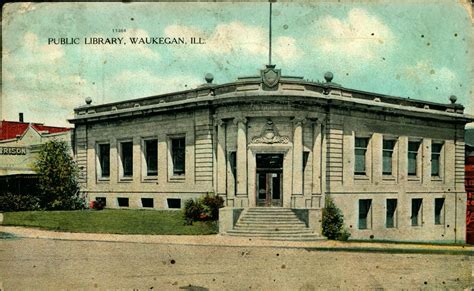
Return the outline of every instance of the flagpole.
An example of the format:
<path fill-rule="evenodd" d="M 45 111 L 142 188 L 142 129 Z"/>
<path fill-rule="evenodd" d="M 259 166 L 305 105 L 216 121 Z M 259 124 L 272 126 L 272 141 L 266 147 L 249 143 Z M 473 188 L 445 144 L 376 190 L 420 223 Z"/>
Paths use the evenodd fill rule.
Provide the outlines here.
<path fill-rule="evenodd" d="M 270 3 L 269 12 L 269 65 L 273 64 L 272 63 L 271 59 L 272 41 L 272 1 L 270 0 L 269 3 Z"/>

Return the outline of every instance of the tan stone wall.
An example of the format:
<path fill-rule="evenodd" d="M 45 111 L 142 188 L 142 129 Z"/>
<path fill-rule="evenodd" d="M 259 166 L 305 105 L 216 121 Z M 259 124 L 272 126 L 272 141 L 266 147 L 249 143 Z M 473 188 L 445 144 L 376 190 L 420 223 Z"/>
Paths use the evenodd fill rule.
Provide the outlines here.
<path fill-rule="evenodd" d="M 413 240 L 440 240 L 463 241 L 465 233 L 465 193 L 460 179 L 463 143 L 452 124 L 365 113 L 332 111 L 328 123 L 328 156 L 327 160 L 328 174 L 328 192 L 344 213 L 345 221 L 351 232 L 353 238 L 369 239 L 371 235 L 376 239 Z M 366 154 L 366 175 L 354 175 L 354 140 L 355 136 L 371 137 Z M 393 173 L 389 176 L 382 175 L 382 148 L 384 136 L 397 139 L 393 156 Z M 407 150 L 408 142 L 412 138 L 421 142 L 418 154 L 418 172 L 416 176 L 409 176 L 407 172 L 408 155 Z M 431 177 L 431 140 L 444 142 L 441 158 L 441 172 L 439 177 Z M 366 230 L 358 229 L 359 199 L 373 199 L 370 215 L 371 226 Z M 398 200 L 397 211 L 397 228 L 385 228 L 386 212 L 386 202 L 388 198 Z M 423 198 L 421 214 L 422 224 L 418 226 L 411 226 L 411 202 L 412 198 Z M 434 198 L 445 198 L 444 213 L 445 219 L 442 225 L 434 225 Z"/>
<path fill-rule="evenodd" d="M 113 121 L 76 126 L 76 155 L 81 171 L 83 191 L 89 194 L 89 199 L 93 200 L 97 197 L 107 197 L 107 207 L 118 207 L 116 197 L 130 198 L 130 208 L 141 208 L 140 198 L 155 198 L 155 208 L 166 208 L 166 198 L 180 198 L 185 199 L 213 191 L 212 177 L 213 173 L 212 126 L 208 110 L 199 111 Z M 170 137 L 183 136 L 186 140 L 185 169 L 185 176 L 173 176 L 171 168 Z M 156 138 L 158 142 L 158 175 L 154 180 L 146 177 L 143 152 L 143 139 Z M 133 141 L 133 178 L 123 178 L 120 174 L 119 143 L 123 141 Z M 99 143 L 110 143 L 110 177 L 105 179 L 98 177 L 98 163 L 97 148 Z"/>

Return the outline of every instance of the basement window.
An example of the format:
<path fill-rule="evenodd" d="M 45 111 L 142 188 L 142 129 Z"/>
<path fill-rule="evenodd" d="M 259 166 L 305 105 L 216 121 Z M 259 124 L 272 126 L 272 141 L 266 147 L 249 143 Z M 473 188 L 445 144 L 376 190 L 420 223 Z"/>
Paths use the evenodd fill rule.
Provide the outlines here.
<path fill-rule="evenodd" d="M 120 198 L 117 198 L 119 208 L 120 207 L 129 207 L 129 198 L 127 198 L 119 197 Z"/>
<path fill-rule="evenodd" d="M 173 209 L 180 209 L 181 207 L 181 199 L 177 198 L 168 198 L 167 201 L 168 208 Z"/>
<path fill-rule="evenodd" d="M 152 198 L 141 198 L 142 206 L 144 208 L 153 208 L 154 206 L 154 199 Z"/>

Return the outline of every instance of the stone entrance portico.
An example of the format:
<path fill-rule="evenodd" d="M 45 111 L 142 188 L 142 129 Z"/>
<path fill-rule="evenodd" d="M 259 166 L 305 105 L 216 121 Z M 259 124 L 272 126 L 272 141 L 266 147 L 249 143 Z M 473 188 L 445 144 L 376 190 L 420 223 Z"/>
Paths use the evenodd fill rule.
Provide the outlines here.
<path fill-rule="evenodd" d="M 295 116 L 302 115 L 306 112 L 285 112 L 285 107 L 281 106 L 279 114 L 267 114 L 263 111 L 255 112 L 250 111 L 243 117 L 226 117 L 226 112 L 216 115 L 217 119 L 216 125 L 217 135 L 217 193 L 226 200 L 226 206 L 233 207 L 279 206 L 290 208 L 321 208 L 323 194 L 320 176 L 322 171 L 321 160 L 322 148 L 321 125 L 321 117 L 315 116 L 300 118 Z M 281 156 L 281 166 L 273 171 L 267 168 L 266 172 L 277 174 L 277 179 L 281 180 L 280 203 L 267 204 L 258 202 L 258 193 L 262 188 L 257 178 L 263 170 L 258 169 L 258 158 L 266 155 L 276 155 Z M 235 158 L 235 165 L 227 161 Z"/>

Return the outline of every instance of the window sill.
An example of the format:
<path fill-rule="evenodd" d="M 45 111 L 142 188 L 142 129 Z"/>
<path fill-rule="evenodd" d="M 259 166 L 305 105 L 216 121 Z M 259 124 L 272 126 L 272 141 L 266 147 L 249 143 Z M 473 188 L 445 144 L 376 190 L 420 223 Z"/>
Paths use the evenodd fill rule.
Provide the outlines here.
<path fill-rule="evenodd" d="M 408 176 L 407 180 L 410 181 L 420 181 L 421 180 L 420 177 L 416 176 Z"/>
<path fill-rule="evenodd" d="M 368 181 L 369 179 L 369 177 L 367 175 L 363 174 L 354 174 L 354 180 L 363 180 Z"/>
<path fill-rule="evenodd" d="M 444 180 L 439 176 L 432 176 L 431 179 L 431 181 L 436 181 L 441 182 Z"/>
<path fill-rule="evenodd" d="M 382 178 L 382 180 L 387 181 L 395 181 L 395 177 L 391 175 L 383 175 Z"/>
<path fill-rule="evenodd" d="M 185 182 L 186 177 L 184 175 L 182 176 L 173 176 L 169 178 L 169 182 L 178 182 L 176 183 L 182 182 L 180 183 Z"/>
<path fill-rule="evenodd" d="M 120 177 L 119 180 L 119 182 L 131 182 L 133 181 L 133 177 Z"/>
<path fill-rule="evenodd" d="M 105 178 L 106 177 L 100 177 L 102 178 L 98 178 L 97 181 L 98 182 L 100 182 L 105 183 L 110 181 L 110 178 L 109 177 Z"/>
<path fill-rule="evenodd" d="M 143 182 L 156 182 L 158 179 L 158 177 L 156 176 L 144 176 L 143 178 Z"/>

